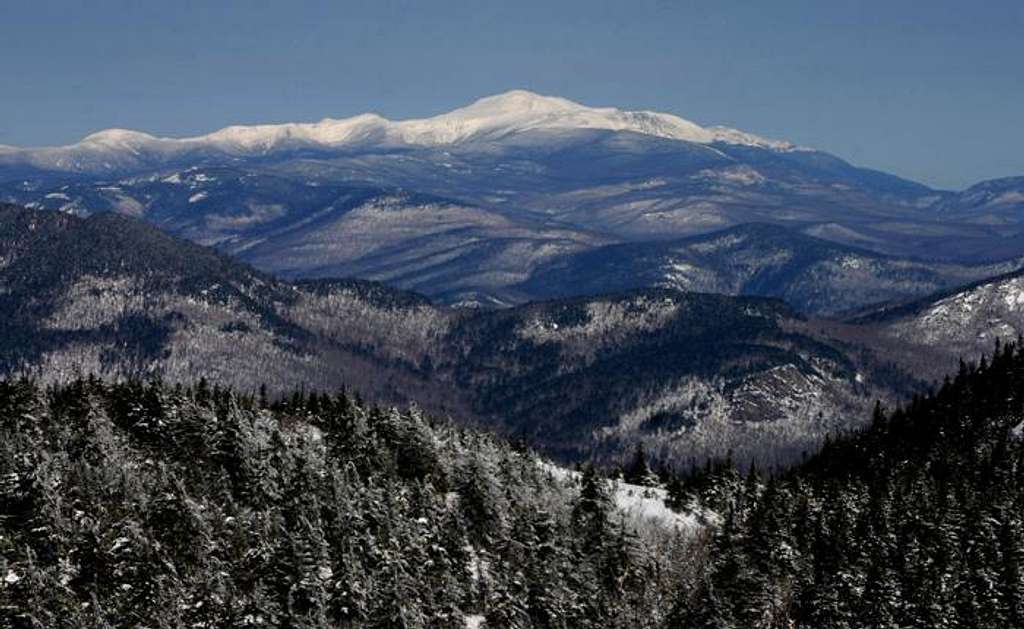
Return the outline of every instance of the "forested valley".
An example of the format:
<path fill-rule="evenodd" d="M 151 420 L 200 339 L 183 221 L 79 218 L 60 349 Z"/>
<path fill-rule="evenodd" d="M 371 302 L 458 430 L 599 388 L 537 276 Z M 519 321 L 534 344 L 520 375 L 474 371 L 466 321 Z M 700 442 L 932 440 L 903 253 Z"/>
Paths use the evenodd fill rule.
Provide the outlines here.
<path fill-rule="evenodd" d="M 917 352 L 889 350 L 890 341 L 856 325 L 853 340 L 822 333 L 806 317 L 778 299 L 708 294 L 653 288 L 533 303 L 508 309 L 448 308 L 414 293 L 360 280 L 288 281 L 269 276 L 213 250 L 170 236 L 136 219 L 107 212 L 86 217 L 0 205 L 0 377 L 27 375 L 43 383 L 62 383 L 87 374 L 114 381 L 130 378 L 188 384 L 205 378 L 224 387 L 253 391 L 264 383 L 273 396 L 299 389 L 333 390 L 343 383 L 371 400 L 402 407 L 414 402 L 430 413 L 506 435 L 526 435 L 537 448 L 566 462 L 599 458 L 605 463 L 621 463 L 639 442 L 663 461 L 722 457 L 731 449 L 738 460 L 762 464 L 791 463 L 819 445 L 825 434 L 866 416 L 874 399 L 902 397 L 921 388 L 921 375 L 906 368 L 899 359 Z M 939 355 L 928 361 L 936 366 L 956 359 Z M 866 345 L 865 339 L 875 339 L 890 355 Z"/>

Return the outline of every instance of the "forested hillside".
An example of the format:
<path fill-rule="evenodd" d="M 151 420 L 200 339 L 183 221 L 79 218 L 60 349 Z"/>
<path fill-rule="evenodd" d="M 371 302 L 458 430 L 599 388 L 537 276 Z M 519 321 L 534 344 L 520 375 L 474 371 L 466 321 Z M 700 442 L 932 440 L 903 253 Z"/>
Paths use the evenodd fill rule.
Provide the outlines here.
<path fill-rule="evenodd" d="M 658 627 L 679 584 L 690 580 L 701 535 L 685 519 L 650 521 L 641 512 L 620 510 L 609 485 L 590 469 L 578 480 L 492 438 L 427 418 L 415 409 L 404 412 L 364 406 L 348 395 L 295 394 L 277 403 L 200 383 L 190 387 L 80 380 L 45 390 L 28 381 L 0 382 L 0 627 L 485 627 Z"/>
<path fill-rule="evenodd" d="M 955 370 L 957 358 L 976 360 L 991 350 L 995 342 L 1014 342 L 1024 331 L 1024 270 L 1017 270 L 919 299 L 869 310 L 850 320 L 862 331 L 873 331 L 875 337 L 872 344 L 883 352 L 901 359 L 915 372 L 930 379 L 940 379 L 946 373 Z"/>
<path fill-rule="evenodd" d="M 317 281 L 295 284 L 279 281 L 213 250 L 169 236 L 137 220 L 109 213 L 86 217 L 0 205 L 0 375 L 27 373 L 44 381 L 61 382 L 87 373 L 107 378 L 142 377 L 185 383 L 205 377 L 222 385 L 254 390 L 263 384 L 278 392 L 302 387 L 332 389 L 344 382 L 375 398 L 404 403 L 414 399 L 446 409 L 452 397 L 439 387 L 428 388 L 417 374 L 420 360 L 431 351 L 432 340 L 444 334 L 446 316 L 419 296 L 356 280 Z"/>
<path fill-rule="evenodd" d="M 768 481 L 753 478 L 719 502 L 725 520 L 713 540 L 708 568 L 699 586 L 673 610 L 674 626 L 715 627 L 930 627 L 999 628 L 1024 626 L 1024 441 L 1021 431 L 1024 412 L 1024 350 L 1010 344 L 976 367 L 966 365 L 933 396 L 918 398 L 889 414 L 879 409 L 868 429 L 831 442 L 801 468 Z M 733 474 L 709 474 L 690 482 L 708 495 L 717 495 L 707 487 L 739 487 Z"/>
<path fill-rule="evenodd" d="M 782 301 L 652 289 L 537 303 L 456 320 L 450 335 L 459 351 L 442 366 L 464 390 L 474 391 L 472 409 L 487 422 L 541 443 L 550 451 L 572 460 L 596 455 L 614 460 L 641 442 L 660 460 L 676 462 L 725 456 L 730 450 L 740 462 L 758 461 L 763 465 L 798 462 L 803 451 L 813 451 L 828 432 L 846 428 L 866 410 L 874 396 L 890 394 L 889 384 L 902 384 L 896 377 L 884 382 L 879 364 L 804 330 L 801 317 Z"/>

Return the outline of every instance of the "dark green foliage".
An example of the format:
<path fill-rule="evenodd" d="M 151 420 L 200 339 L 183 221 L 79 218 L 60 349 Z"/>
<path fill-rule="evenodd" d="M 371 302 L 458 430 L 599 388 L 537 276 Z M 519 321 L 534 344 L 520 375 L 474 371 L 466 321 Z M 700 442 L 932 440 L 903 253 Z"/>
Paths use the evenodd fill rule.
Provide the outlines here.
<path fill-rule="evenodd" d="M 426 419 L 417 409 L 404 412 L 365 407 L 346 396 L 299 391 L 278 401 L 235 393 L 203 380 L 189 388 L 131 382 L 112 384 L 91 378 L 43 389 L 26 380 L 0 382 L 0 628 L 47 627 L 462 627 L 470 616 L 486 617 L 490 627 L 593 627 L 658 625 L 657 603 L 672 592 L 688 546 L 672 531 L 638 531 L 617 519 L 602 478 L 588 471 L 581 490 L 552 476 L 535 459 L 493 439 Z"/>
<path fill-rule="evenodd" d="M 638 485 L 650 486 L 657 484 L 658 479 L 653 473 L 648 463 L 647 457 L 642 444 L 638 444 L 635 449 L 631 461 L 624 471 L 623 478 L 625 482 Z"/>
<path fill-rule="evenodd" d="M 1023 626 L 1021 561 L 1024 538 L 1024 442 L 1019 431 L 1024 414 L 1024 353 L 1016 344 L 999 348 L 990 362 L 984 360 L 977 366 L 962 364 L 959 374 L 933 395 L 915 398 L 909 405 L 889 413 L 878 407 L 869 428 L 828 442 L 812 460 L 776 479 L 738 484 L 711 470 L 676 486 L 675 494 L 717 498 L 725 518 L 716 533 L 707 571 L 700 583 L 680 597 L 671 618 L 682 626 L 929 628 L 933 627 L 998 628 Z"/>

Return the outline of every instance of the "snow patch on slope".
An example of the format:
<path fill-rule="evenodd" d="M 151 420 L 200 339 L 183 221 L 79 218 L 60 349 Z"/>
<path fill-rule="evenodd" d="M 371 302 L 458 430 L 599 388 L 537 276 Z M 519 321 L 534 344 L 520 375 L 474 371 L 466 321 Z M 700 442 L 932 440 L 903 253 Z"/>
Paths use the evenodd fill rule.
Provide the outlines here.
<path fill-rule="evenodd" d="M 617 509 L 631 522 L 638 524 L 654 525 L 664 528 L 680 530 L 696 530 L 702 527 L 701 519 L 693 514 L 675 512 L 666 506 L 667 493 L 663 488 L 635 485 L 619 480 L 608 480 L 608 485 L 610 496 Z M 539 461 L 540 466 L 555 478 L 573 486 L 578 485 L 581 479 L 581 473 L 560 467 L 545 461 Z"/>

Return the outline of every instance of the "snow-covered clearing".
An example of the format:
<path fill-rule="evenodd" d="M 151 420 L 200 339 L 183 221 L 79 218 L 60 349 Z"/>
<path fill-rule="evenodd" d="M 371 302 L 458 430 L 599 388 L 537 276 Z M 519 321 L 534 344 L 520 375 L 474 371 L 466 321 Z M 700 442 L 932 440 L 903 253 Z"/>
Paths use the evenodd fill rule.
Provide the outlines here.
<path fill-rule="evenodd" d="M 674 512 L 665 505 L 666 491 L 662 488 L 634 485 L 618 480 L 608 480 L 611 498 L 618 509 L 630 521 L 640 524 L 654 524 L 667 528 L 674 528 L 678 530 L 694 530 L 703 526 L 694 514 Z M 566 469 L 545 461 L 539 461 L 540 466 L 556 479 L 577 487 L 582 475 L 578 472 Z"/>

